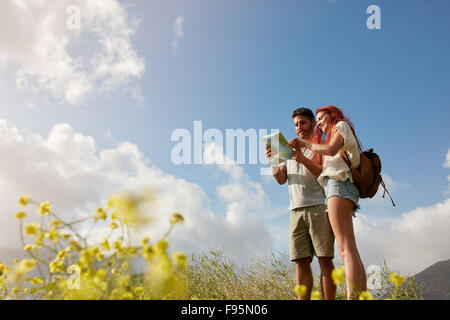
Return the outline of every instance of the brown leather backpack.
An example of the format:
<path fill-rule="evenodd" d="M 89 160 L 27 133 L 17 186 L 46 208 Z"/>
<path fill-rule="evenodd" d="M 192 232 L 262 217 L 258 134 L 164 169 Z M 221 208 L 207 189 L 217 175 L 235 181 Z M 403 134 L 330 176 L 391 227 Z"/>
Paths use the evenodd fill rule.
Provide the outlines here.
<path fill-rule="evenodd" d="M 391 196 L 387 190 L 384 182 L 381 175 L 381 162 L 379 156 L 373 152 L 373 148 L 360 153 L 360 164 L 357 168 L 353 169 L 351 167 L 351 163 L 348 158 L 346 153 L 342 150 L 340 150 L 341 155 L 347 164 L 351 171 L 352 176 L 354 184 L 358 187 L 360 194 L 360 198 L 372 198 L 376 193 L 380 184 L 384 187 L 383 198 L 385 197 L 385 193 L 387 192 L 392 202 L 393 206 L 396 206 Z"/>

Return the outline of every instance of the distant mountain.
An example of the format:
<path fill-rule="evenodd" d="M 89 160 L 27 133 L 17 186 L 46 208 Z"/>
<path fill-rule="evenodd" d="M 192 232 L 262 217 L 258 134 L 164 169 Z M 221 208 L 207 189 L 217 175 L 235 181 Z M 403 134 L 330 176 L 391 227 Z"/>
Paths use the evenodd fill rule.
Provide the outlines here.
<path fill-rule="evenodd" d="M 421 272 L 415 275 L 415 279 L 417 284 L 422 284 L 423 286 L 422 294 L 425 300 L 450 300 L 450 260 L 438 262 L 430 266 Z"/>

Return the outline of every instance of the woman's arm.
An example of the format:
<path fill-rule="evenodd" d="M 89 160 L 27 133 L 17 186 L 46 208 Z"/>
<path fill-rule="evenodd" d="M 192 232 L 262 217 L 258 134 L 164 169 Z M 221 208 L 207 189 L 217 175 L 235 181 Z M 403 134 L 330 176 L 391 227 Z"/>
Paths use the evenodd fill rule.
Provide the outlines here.
<path fill-rule="evenodd" d="M 309 146 L 307 146 L 309 149 L 322 155 L 332 156 L 336 155 L 343 146 L 344 144 L 344 139 L 338 131 L 336 129 L 336 133 L 333 135 L 329 144 L 314 144 L 309 142 Z"/>
<path fill-rule="evenodd" d="M 344 139 L 340 133 L 334 128 L 330 143 L 328 144 L 318 144 L 312 143 L 308 141 L 295 138 L 293 144 L 289 145 L 295 149 L 302 147 L 306 147 L 309 149 L 322 155 L 333 156 L 337 154 L 344 144 Z"/>

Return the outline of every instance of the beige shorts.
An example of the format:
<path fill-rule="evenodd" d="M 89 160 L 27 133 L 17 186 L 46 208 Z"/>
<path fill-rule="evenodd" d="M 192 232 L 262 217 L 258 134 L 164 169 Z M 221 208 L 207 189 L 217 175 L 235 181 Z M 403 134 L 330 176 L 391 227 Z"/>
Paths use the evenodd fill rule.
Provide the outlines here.
<path fill-rule="evenodd" d="M 291 261 L 307 257 L 313 258 L 314 254 L 318 257 L 334 257 L 334 235 L 328 219 L 328 214 L 326 211 L 327 205 L 316 205 L 313 206 L 298 208 L 291 211 L 289 233 L 289 241 L 290 257 Z"/>

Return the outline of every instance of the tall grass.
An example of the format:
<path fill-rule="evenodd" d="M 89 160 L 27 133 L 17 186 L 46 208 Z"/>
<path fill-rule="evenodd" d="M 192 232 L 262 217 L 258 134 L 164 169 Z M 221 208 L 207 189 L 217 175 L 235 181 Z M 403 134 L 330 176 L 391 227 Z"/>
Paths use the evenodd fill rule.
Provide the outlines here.
<path fill-rule="evenodd" d="M 185 299 L 265 300 L 293 300 L 298 298 L 293 289 L 295 285 L 295 267 L 293 263 L 286 263 L 281 254 L 276 255 L 272 253 L 270 257 L 254 259 L 252 263 L 245 267 L 239 267 L 233 259 L 221 250 L 212 250 L 208 252 L 192 254 L 188 268 L 183 271 L 183 276 L 189 285 L 186 294 Z M 421 287 L 416 284 L 414 277 L 407 278 L 403 284 L 397 287 L 390 280 L 391 271 L 384 262 L 380 275 L 380 288 L 372 291 L 375 299 L 424 299 L 421 295 Z M 347 300 L 345 285 L 341 284 L 337 288 L 336 300 Z M 313 290 L 321 291 L 319 275 L 313 274 L 314 282 Z"/>
<path fill-rule="evenodd" d="M 25 224 L 28 213 L 22 210 L 16 213 L 15 217 L 19 220 L 19 234 L 25 252 L 29 255 L 29 259 L 15 259 L 11 265 L 0 263 L 0 299 L 161 299 L 292 300 L 298 298 L 294 290 L 295 285 L 295 271 L 294 264 L 285 260 L 281 254 L 255 259 L 247 266 L 238 266 L 235 261 L 221 250 L 215 250 L 193 254 L 189 260 L 185 253 L 178 251 L 168 254 L 169 243 L 167 239 L 176 224 L 183 223 L 184 217 L 178 213 L 173 213 L 170 217 L 170 228 L 161 239 L 153 241 L 148 237 L 143 238 L 139 245 L 133 245 L 130 240 L 130 235 L 133 225 L 143 223 L 146 219 L 143 209 L 149 201 L 154 201 L 152 195 L 145 192 L 141 194 L 118 194 L 109 199 L 105 208 L 98 208 L 94 214 L 73 222 L 62 221 L 51 209 L 51 203 L 47 201 L 39 203 L 26 196 L 20 197 L 19 202 L 22 207 L 33 205 L 40 207 L 37 211 L 40 223 L 33 222 Z M 420 288 L 416 285 L 413 277 L 407 278 L 391 272 L 385 263 L 380 273 L 380 285 L 378 290 L 359 296 L 382 299 L 421 299 Z M 74 225 L 87 221 L 92 223 L 91 231 L 101 221 L 109 226 L 109 231 L 100 243 L 89 241 L 90 231 L 82 237 Z M 146 271 L 140 274 L 133 272 L 131 267 L 137 259 L 145 259 Z M 346 299 L 346 289 L 343 284 L 338 284 L 336 299 Z M 320 291 L 320 280 L 318 275 L 314 275 L 314 291 Z M 38 273 L 31 277 L 31 272 Z"/>

